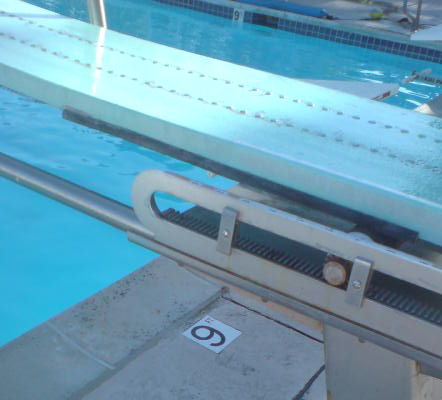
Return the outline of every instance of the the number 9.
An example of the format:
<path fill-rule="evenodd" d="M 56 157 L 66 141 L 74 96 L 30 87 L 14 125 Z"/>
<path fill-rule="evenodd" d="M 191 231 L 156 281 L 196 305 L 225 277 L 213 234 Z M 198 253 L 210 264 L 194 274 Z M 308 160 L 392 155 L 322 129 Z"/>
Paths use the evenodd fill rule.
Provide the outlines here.
<path fill-rule="evenodd" d="M 219 341 L 217 342 L 211 343 L 210 346 L 214 346 L 214 347 L 223 345 L 225 342 L 225 338 L 224 334 L 220 332 L 220 331 L 209 326 L 203 325 L 198 325 L 200 326 L 195 326 L 191 331 L 191 335 L 198 339 L 203 341 L 212 339 L 213 338 L 215 334 L 219 336 Z M 196 332 L 201 329 L 205 329 L 209 331 L 208 335 L 206 336 L 201 336 Z"/>

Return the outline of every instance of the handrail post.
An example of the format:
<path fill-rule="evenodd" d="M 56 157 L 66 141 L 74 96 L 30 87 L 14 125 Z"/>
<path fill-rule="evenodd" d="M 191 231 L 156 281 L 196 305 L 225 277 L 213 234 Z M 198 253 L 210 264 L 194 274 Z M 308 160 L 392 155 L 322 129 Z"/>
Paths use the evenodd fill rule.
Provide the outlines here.
<path fill-rule="evenodd" d="M 417 8 L 416 17 L 412 26 L 412 31 L 416 31 L 418 29 L 419 25 L 420 15 L 421 17 L 422 6 L 423 0 L 419 0 Z"/>
<path fill-rule="evenodd" d="M 420 16 L 421 16 L 423 0 L 418 0 L 417 8 L 416 12 L 416 16 L 414 18 L 408 11 L 408 0 L 403 0 L 403 10 L 404 14 L 412 20 L 412 24 L 411 29 L 412 32 L 416 31 L 419 27 Z"/>
<path fill-rule="evenodd" d="M 104 0 L 85 0 L 87 1 L 87 5 L 90 23 L 97 25 L 104 28 L 107 28 L 106 14 L 105 11 Z"/>

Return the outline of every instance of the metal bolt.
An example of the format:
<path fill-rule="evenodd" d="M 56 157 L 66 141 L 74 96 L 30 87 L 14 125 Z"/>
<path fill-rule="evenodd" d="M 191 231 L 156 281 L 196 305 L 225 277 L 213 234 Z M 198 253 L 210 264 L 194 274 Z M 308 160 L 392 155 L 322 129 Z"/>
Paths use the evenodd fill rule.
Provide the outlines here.
<path fill-rule="evenodd" d="M 352 286 L 356 289 L 361 289 L 362 285 L 361 281 L 359 280 L 353 280 L 352 282 Z"/>
<path fill-rule="evenodd" d="M 323 270 L 323 276 L 326 281 L 330 284 L 334 286 L 339 286 L 345 283 L 347 276 L 347 271 L 344 265 L 336 260 L 330 260 L 325 263 Z"/>
<path fill-rule="evenodd" d="M 224 230 L 223 232 L 223 236 L 227 238 L 228 238 L 230 234 L 228 230 Z"/>

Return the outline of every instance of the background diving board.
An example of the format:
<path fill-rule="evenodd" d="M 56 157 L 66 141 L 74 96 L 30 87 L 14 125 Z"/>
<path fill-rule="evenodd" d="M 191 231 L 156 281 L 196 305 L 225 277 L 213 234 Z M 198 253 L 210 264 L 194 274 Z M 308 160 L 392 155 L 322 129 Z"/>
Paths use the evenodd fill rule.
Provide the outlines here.
<path fill-rule="evenodd" d="M 360 97 L 380 101 L 397 94 L 399 89 L 399 84 L 392 84 L 360 82 L 349 81 L 329 80 L 301 80 L 304 82 L 318 85 L 323 87 L 340 91 Z"/>

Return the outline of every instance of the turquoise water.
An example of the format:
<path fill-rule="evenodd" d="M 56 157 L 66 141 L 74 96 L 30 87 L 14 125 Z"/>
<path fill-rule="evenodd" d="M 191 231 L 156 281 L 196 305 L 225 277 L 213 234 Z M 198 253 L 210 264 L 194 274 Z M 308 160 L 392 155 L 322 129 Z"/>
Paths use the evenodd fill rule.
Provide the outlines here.
<path fill-rule="evenodd" d="M 129 242 L 124 233 L 33 192 L 0 178 L 0 290 L 2 294 L 0 305 L 0 345 L 119 279 L 153 259 L 156 255 Z M 137 173 L 147 169 L 171 170 L 225 188 L 232 184 L 224 178 L 209 178 L 206 172 L 170 158 L 101 133 L 90 130 L 62 120 L 60 111 L 11 92 L 0 89 L 0 151 L 122 202 L 130 205 L 130 192 L 132 183 Z M 182 204 L 169 200 L 168 204 L 182 209 Z"/>
<path fill-rule="evenodd" d="M 155 255 L 128 242 L 123 233 L 0 178 L 0 204 L 1 214 L 0 235 L 0 288 L 2 295 L 0 306 L 0 345 L 127 274 L 152 259 Z M 241 28 L 224 19 L 195 12 L 166 6 L 149 1 L 106 0 L 109 24 L 113 29 L 183 49 L 288 76 L 315 79 L 338 79 L 366 81 L 399 82 L 412 71 L 428 68 L 430 64 L 390 55 L 276 31 L 262 27 L 245 25 Z M 233 183 L 222 178 L 208 179 L 206 172 L 183 163 L 98 132 L 91 131 L 63 120 L 60 111 L 6 90 L 0 90 L 0 151 L 130 205 L 130 188 L 136 173 L 146 169 L 171 170 L 225 189 Z M 399 96 L 391 101 L 409 109 L 433 97 L 439 90 L 432 86 L 415 83 L 403 88 Z M 35 0 L 31 2 L 80 19 L 87 19 L 83 0 L 60 1 L 54 0 Z M 434 74 L 442 76 L 441 66 L 431 64 Z"/>

